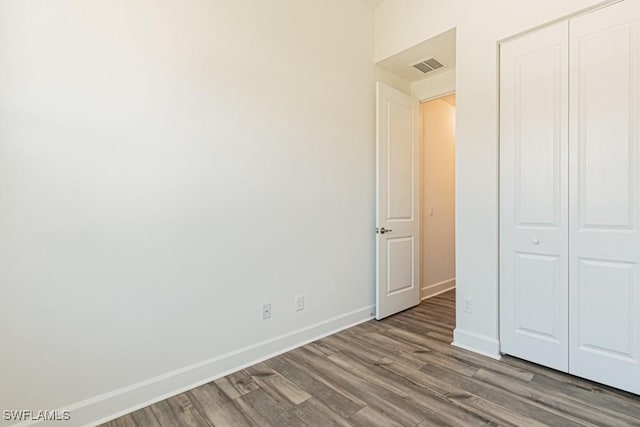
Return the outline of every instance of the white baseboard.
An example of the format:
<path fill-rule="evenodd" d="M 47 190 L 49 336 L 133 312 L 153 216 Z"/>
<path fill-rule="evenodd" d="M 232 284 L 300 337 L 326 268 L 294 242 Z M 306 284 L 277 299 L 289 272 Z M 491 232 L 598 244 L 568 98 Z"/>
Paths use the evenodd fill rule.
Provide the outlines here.
<path fill-rule="evenodd" d="M 445 281 L 423 287 L 421 290 L 422 300 L 425 300 L 441 294 L 450 290 L 454 289 L 456 286 L 456 277 Z"/>
<path fill-rule="evenodd" d="M 71 412 L 71 419 L 64 423 L 64 427 L 95 426 L 194 388 L 319 339 L 367 321 L 373 319 L 374 305 L 355 310 L 298 330 L 231 352 L 134 384 L 74 404 L 58 410 Z M 48 422 L 24 422 L 14 426 L 24 427 L 35 425 L 42 426 L 49 425 Z M 51 426 L 59 423 L 51 422 Z"/>
<path fill-rule="evenodd" d="M 494 338 L 472 332 L 463 330 L 456 328 L 454 331 L 454 339 L 453 346 L 474 352 L 498 360 L 502 359 L 501 358 L 499 346 L 499 341 Z"/>

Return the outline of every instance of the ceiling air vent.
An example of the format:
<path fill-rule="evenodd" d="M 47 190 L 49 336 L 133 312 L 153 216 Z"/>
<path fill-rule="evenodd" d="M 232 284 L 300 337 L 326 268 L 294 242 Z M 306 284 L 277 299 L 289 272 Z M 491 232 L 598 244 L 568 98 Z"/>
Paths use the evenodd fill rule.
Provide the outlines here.
<path fill-rule="evenodd" d="M 413 67 L 419 70 L 424 73 L 428 73 L 440 69 L 446 66 L 434 58 L 430 58 L 418 63 L 413 65 Z"/>

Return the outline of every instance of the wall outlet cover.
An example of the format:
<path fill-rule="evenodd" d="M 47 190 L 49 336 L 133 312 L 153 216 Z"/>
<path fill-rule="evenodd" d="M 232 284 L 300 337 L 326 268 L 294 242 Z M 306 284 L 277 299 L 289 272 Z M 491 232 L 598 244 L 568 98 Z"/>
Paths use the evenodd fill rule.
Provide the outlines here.
<path fill-rule="evenodd" d="M 270 319 L 271 317 L 271 304 L 269 303 L 265 304 L 263 304 L 262 309 L 262 318 L 263 320 Z"/>

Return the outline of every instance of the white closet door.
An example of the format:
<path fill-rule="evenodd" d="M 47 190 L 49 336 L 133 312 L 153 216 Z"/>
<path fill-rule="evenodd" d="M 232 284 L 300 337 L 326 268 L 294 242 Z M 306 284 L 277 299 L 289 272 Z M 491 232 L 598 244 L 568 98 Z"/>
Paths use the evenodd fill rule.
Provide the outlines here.
<path fill-rule="evenodd" d="M 564 21 L 503 45 L 501 49 L 500 210 L 500 324 L 501 352 L 519 357 L 566 372 L 568 368 L 568 90 L 568 22 Z"/>
<path fill-rule="evenodd" d="M 640 393 L 640 163 L 639 131 L 640 113 L 640 1 L 629 0 L 571 21 L 570 94 L 570 267 L 570 373 L 636 393 Z"/>

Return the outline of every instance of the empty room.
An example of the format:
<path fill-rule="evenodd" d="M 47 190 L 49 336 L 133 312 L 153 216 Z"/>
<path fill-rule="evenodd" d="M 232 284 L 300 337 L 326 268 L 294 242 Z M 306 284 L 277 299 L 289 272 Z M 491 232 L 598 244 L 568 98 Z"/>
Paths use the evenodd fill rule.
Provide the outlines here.
<path fill-rule="evenodd" d="M 640 0 L 0 0 L 0 426 L 128 427 L 203 426 L 640 426 Z"/>

